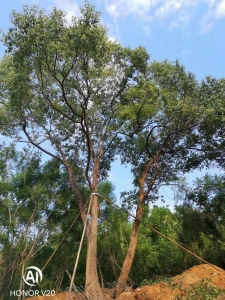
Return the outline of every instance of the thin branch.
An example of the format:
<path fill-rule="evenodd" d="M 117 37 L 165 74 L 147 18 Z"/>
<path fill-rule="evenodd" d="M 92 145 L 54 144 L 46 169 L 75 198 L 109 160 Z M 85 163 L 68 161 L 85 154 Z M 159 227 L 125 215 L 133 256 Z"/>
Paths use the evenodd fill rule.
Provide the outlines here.
<path fill-rule="evenodd" d="M 67 119 L 74 123 L 74 124 L 79 123 L 82 121 L 75 122 L 77 121 L 75 121 L 70 117 L 62 111 L 53 105 L 52 101 L 51 101 L 46 93 L 45 94 L 44 87 L 44 83 L 42 73 L 41 65 L 39 62 L 40 76 L 41 85 L 40 88 L 41 86 L 41 91 L 44 97 L 48 102 L 53 109 L 62 115 Z M 52 76 L 57 80 L 59 80 L 51 74 L 51 71 L 49 71 Z M 74 114 L 75 115 L 80 118 L 82 116 Z"/>
<path fill-rule="evenodd" d="M 67 99 L 67 98 L 64 87 L 63 82 L 60 82 L 60 80 L 53 74 L 48 61 L 48 57 L 45 49 L 44 48 L 45 56 L 45 61 L 47 65 L 49 71 L 52 77 L 57 81 L 60 86 L 62 91 L 62 95 L 65 101 L 65 102 L 70 109 L 73 114 L 78 117 L 81 118 L 81 115 L 77 114 L 73 109 L 71 105 L 69 103 Z M 75 61 L 73 65 L 72 63 L 71 69 L 71 71 L 74 66 L 75 64 Z M 63 81 L 66 79 L 64 77 Z"/>
<path fill-rule="evenodd" d="M 23 125 L 21 126 L 23 126 L 23 130 L 29 141 L 29 142 L 43 152 L 54 158 L 58 160 L 63 164 L 65 165 L 65 162 L 59 157 L 48 151 L 42 147 L 32 139 L 26 129 L 27 126 L 26 121 L 25 121 Z"/>

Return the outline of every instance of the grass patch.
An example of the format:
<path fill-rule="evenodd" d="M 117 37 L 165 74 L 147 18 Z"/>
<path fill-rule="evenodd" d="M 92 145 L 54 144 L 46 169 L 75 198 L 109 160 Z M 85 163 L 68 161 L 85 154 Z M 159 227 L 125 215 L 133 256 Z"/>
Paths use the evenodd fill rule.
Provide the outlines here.
<path fill-rule="evenodd" d="M 186 290 L 185 288 L 184 293 L 188 296 L 183 296 L 181 297 L 177 296 L 177 300 L 213 300 L 217 298 L 217 297 L 221 295 L 225 296 L 225 290 L 214 286 L 212 285 L 211 280 L 207 279 L 203 279 L 196 284 L 189 286 Z"/>

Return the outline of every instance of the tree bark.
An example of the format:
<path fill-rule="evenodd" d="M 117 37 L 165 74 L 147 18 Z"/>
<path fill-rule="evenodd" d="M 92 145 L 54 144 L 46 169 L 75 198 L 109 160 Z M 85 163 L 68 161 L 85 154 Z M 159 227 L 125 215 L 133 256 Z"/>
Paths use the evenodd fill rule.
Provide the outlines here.
<path fill-rule="evenodd" d="M 162 148 L 161 148 L 154 157 L 151 158 L 144 169 L 139 179 L 140 186 L 138 207 L 137 206 L 135 219 L 132 228 L 132 233 L 129 246 L 126 257 L 124 261 L 115 291 L 113 297 L 117 297 L 124 291 L 129 274 L 133 261 L 136 249 L 138 237 L 139 226 L 142 219 L 143 211 L 142 205 L 143 205 L 147 196 L 150 192 L 153 186 L 158 175 L 159 169 L 158 165 L 157 160 L 161 153 L 162 152 Z M 149 184 L 147 190 L 144 189 L 147 176 L 148 173 L 153 164 L 156 166 L 156 172 Z"/>
<path fill-rule="evenodd" d="M 104 299 L 99 283 L 97 269 L 97 237 L 98 215 L 98 203 L 97 198 L 96 196 L 92 196 L 92 202 L 91 219 L 90 230 L 88 236 L 87 254 L 86 261 L 86 287 L 85 285 L 86 294 L 87 298 L 91 300 L 104 300 Z"/>
<path fill-rule="evenodd" d="M 104 300 L 104 298 L 100 287 L 97 270 L 97 241 L 98 219 L 98 200 L 96 195 L 92 195 L 91 212 L 91 216 L 90 221 L 86 228 L 87 244 L 86 269 L 85 291 L 87 299 L 92 300 Z M 70 182 L 71 187 L 77 199 L 79 208 L 80 209 L 81 217 L 84 224 L 86 221 L 87 216 L 84 207 L 81 194 L 74 180 L 74 176 L 72 168 L 67 164 L 67 168 L 69 172 Z M 93 172 L 92 181 L 92 188 L 91 186 L 92 193 L 97 193 L 98 177 L 99 165 L 99 161 L 97 161 L 94 168 Z"/>
<path fill-rule="evenodd" d="M 134 221 L 132 228 L 132 234 L 130 240 L 129 246 L 126 257 L 123 264 L 121 271 L 116 288 L 113 296 L 114 300 L 117 297 L 125 290 L 126 284 L 130 271 L 133 261 L 137 244 L 138 238 L 138 233 L 140 222 L 142 218 L 143 212 L 142 206 L 139 202 L 136 212 L 136 218 Z"/>
<path fill-rule="evenodd" d="M 21 277 L 20 281 L 19 290 L 23 290 L 24 288 L 24 283 L 23 279 L 25 267 L 25 263 L 23 260 L 22 266 L 21 273 Z M 23 299 L 22 295 L 19 295 L 18 298 L 18 300 L 22 300 Z M 23 257 L 21 258 L 23 259 Z"/>
<path fill-rule="evenodd" d="M 87 240 L 87 246 L 86 269 L 86 280 L 85 289 L 86 295 L 89 300 L 104 300 L 104 298 L 99 282 L 97 268 L 97 243 L 98 221 L 98 199 L 96 195 L 92 194 L 91 213 L 91 218 Z M 99 165 L 99 161 L 95 161 L 95 164 L 93 172 L 92 187 L 92 193 L 97 193 L 98 177 Z"/>
<path fill-rule="evenodd" d="M 86 222 L 86 216 L 85 207 L 83 201 L 82 196 L 79 189 L 76 184 L 75 180 L 74 179 L 74 173 L 72 169 L 67 162 L 64 162 L 64 163 L 67 168 L 69 175 L 69 177 L 70 185 L 73 191 L 74 195 L 76 198 L 78 205 L 82 221 L 84 225 Z M 88 225 L 86 231 L 88 234 Z"/>

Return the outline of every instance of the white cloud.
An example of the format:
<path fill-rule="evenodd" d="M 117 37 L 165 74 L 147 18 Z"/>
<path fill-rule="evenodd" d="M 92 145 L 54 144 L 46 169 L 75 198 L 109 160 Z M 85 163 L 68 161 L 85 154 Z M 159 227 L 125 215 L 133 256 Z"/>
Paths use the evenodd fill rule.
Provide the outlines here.
<path fill-rule="evenodd" d="M 200 21 L 201 33 L 205 33 L 211 30 L 216 20 L 225 17 L 225 1 L 223 0 L 205 0 L 205 1 L 208 5 L 208 9 L 206 13 L 203 16 Z"/>
<path fill-rule="evenodd" d="M 197 2 L 203 0 L 132 0 L 128 1 L 124 0 L 107 0 L 105 5 L 108 12 L 114 19 L 118 19 L 127 16 L 132 16 L 138 18 L 139 21 L 150 21 L 157 20 L 161 22 L 167 22 L 169 19 L 169 27 L 170 29 L 174 27 L 182 25 L 182 27 L 187 25 L 190 22 L 192 14 Z M 207 0 L 212 1 L 214 0 Z"/>
<path fill-rule="evenodd" d="M 30 5 L 38 4 L 41 8 L 45 8 L 47 10 L 51 11 L 53 7 L 55 7 L 66 12 L 67 14 L 67 20 L 70 21 L 72 16 L 78 16 L 80 13 L 78 1 L 74 0 L 30 0 L 28 1 L 26 1 L 26 3 L 29 2 Z"/>
<path fill-rule="evenodd" d="M 79 5 L 77 4 L 75 0 L 71 1 L 72 0 L 53 0 L 52 3 L 51 7 L 53 6 L 57 7 L 57 8 L 67 12 L 67 20 L 70 21 L 71 21 L 72 16 L 76 16 L 80 15 Z M 49 3 L 51 1 L 45 1 Z"/>
<path fill-rule="evenodd" d="M 201 19 L 200 22 L 200 29 L 201 27 L 200 33 L 204 33 L 203 34 L 208 32 L 212 29 L 213 25 L 213 17 L 212 19 L 213 12 L 209 10 Z"/>
<path fill-rule="evenodd" d="M 182 29 L 187 27 L 191 22 L 195 21 L 196 28 L 199 28 L 200 32 L 205 33 L 209 31 L 217 20 L 225 17 L 225 0 L 90 0 L 91 3 L 98 5 L 104 5 L 106 10 L 113 19 L 113 27 L 121 19 L 128 17 L 132 17 L 143 24 L 147 33 L 151 22 L 158 22 L 164 26 L 166 26 L 168 30 L 172 30 L 178 27 Z M 67 12 L 67 19 L 70 20 L 72 16 L 79 15 L 79 4 L 84 4 L 84 0 L 26 0 L 33 4 L 37 4 L 49 10 L 54 6 Z M 198 17 L 196 21 L 196 13 Z"/>
<path fill-rule="evenodd" d="M 146 12 L 150 10 L 151 8 L 152 7 L 156 5 L 157 1 L 155 0 L 129 0 L 131 1 L 123 0 L 117 0 L 115 1 L 111 0 L 107 0 L 106 3 L 106 9 L 110 15 L 114 18 L 118 18 L 125 15 L 134 15 L 144 17 L 146 16 Z"/>
<path fill-rule="evenodd" d="M 167 28 L 171 30 L 175 27 L 183 28 L 188 26 L 194 19 L 196 13 L 200 16 L 196 21 L 196 27 L 199 27 L 202 32 L 206 32 L 211 29 L 216 19 L 225 17 L 225 0 L 128 0 L 101 0 L 109 14 L 113 17 L 114 21 L 129 16 L 133 17 L 144 23 L 151 21 L 157 21 L 162 24 L 166 24 Z"/>
<path fill-rule="evenodd" d="M 118 18 L 119 16 L 118 8 L 115 4 L 111 3 L 113 4 L 109 4 L 106 8 L 110 15 L 111 15 L 115 18 Z"/>
<path fill-rule="evenodd" d="M 216 17 L 219 18 L 225 17 L 225 2 L 224 0 L 222 1 L 217 5 L 216 12 Z"/>
<path fill-rule="evenodd" d="M 161 18 L 161 17 L 164 18 L 172 14 L 177 12 L 181 8 L 181 4 L 180 1 L 172 0 L 170 1 L 168 1 L 163 5 L 157 9 L 156 8 L 155 15 L 155 16 Z"/>

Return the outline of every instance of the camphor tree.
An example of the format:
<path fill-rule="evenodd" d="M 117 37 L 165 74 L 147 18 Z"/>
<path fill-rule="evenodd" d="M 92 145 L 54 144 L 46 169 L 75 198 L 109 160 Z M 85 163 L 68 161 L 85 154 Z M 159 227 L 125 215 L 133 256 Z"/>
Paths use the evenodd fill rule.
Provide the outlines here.
<path fill-rule="evenodd" d="M 83 178 L 91 193 L 97 193 L 99 180 L 106 178 L 114 153 L 113 148 L 124 123 L 116 119 L 120 109 L 127 104 L 124 95 L 130 87 L 135 84 L 145 71 L 149 57 L 145 50 L 141 47 L 134 50 L 123 48 L 117 43 L 111 42 L 104 27 L 100 23 L 100 15 L 87 1 L 81 9 L 81 16 L 72 18 L 71 22 L 66 22 L 66 16 L 64 12 L 55 9 L 49 14 L 38 8 L 25 6 L 22 13 L 13 12 L 11 16 L 12 26 L 7 33 L 3 35 L 3 41 L 6 48 L 6 54 L 0 62 L 0 87 L 1 99 L 0 114 L 1 134 L 21 142 L 27 142 L 45 153 L 58 160 L 67 169 L 69 181 L 79 208 L 84 224 L 87 217 L 79 183 Z M 92 194 L 90 219 L 86 230 L 87 240 L 86 275 L 86 296 L 90 299 L 103 300 L 103 296 L 99 285 L 96 264 L 98 213 L 97 197 Z"/>
<path fill-rule="evenodd" d="M 186 73 L 185 69 L 178 61 L 171 63 L 165 61 L 151 63 L 145 80 L 140 80 L 137 85 L 130 88 L 125 97 L 130 104 L 120 109 L 120 117 L 124 122 L 126 129 L 127 136 L 121 145 L 120 150 L 120 154 L 124 163 L 130 164 L 134 179 L 134 191 L 128 194 L 126 200 L 130 200 L 132 205 L 136 205 L 136 218 L 133 224 L 129 247 L 124 262 L 114 297 L 118 296 L 124 288 L 127 280 L 134 257 L 138 239 L 138 233 L 139 225 L 143 215 L 143 205 L 149 201 L 154 201 L 160 186 L 178 182 L 181 174 L 209 163 L 213 157 L 215 161 L 221 160 L 222 154 L 222 139 L 217 141 L 218 145 L 213 148 L 208 145 L 205 137 L 212 141 L 214 135 L 209 133 L 210 124 L 212 125 L 217 117 L 218 122 L 219 117 L 215 108 L 212 104 L 212 98 L 210 95 L 219 100 L 220 96 L 217 89 L 209 88 L 204 88 L 204 80 L 201 85 L 196 80 L 192 73 Z M 206 123 L 208 127 L 206 131 Z"/>

